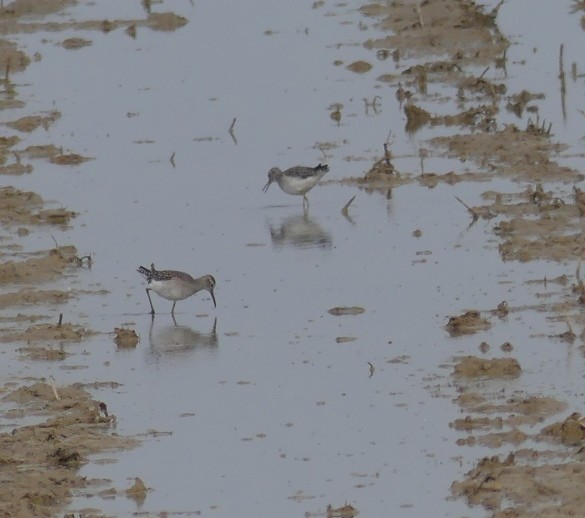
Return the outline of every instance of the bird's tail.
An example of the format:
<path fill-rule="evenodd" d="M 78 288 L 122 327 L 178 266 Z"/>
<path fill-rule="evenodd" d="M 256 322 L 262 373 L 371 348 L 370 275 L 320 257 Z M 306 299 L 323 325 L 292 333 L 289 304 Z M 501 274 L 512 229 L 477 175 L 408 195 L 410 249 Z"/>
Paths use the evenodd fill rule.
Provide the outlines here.
<path fill-rule="evenodd" d="M 154 270 L 151 270 L 143 266 L 139 266 L 139 267 L 137 270 L 137 272 L 145 276 L 148 280 L 153 276 Z"/>
<path fill-rule="evenodd" d="M 328 165 L 319 163 L 314 169 L 317 172 L 322 171 L 327 172 L 329 171 L 329 167 Z"/>

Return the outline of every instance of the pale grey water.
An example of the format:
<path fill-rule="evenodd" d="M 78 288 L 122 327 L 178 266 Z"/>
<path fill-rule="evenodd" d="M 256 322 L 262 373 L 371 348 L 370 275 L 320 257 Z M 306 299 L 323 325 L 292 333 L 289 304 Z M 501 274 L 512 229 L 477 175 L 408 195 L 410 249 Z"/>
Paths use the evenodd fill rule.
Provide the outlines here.
<path fill-rule="evenodd" d="M 14 375 L 52 374 L 59 383 L 113 379 L 123 386 L 95 392 L 118 418 L 117 433 L 133 434 L 152 429 L 173 434 L 147 439 L 138 450 L 99 456 L 118 459 L 115 464 L 88 464 L 82 471 L 89 477 L 108 478 L 122 491 L 139 475 L 151 490 L 141 508 L 125 497 L 76 499 L 70 508 L 97 507 L 110 514 L 201 511 L 204 516 L 301 516 L 350 503 L 364 516 L 475 516 L 483 513 L 447 499 L 452 480 L 461 479 L 479 457 L 495 453 L 488 448 L 461 448 L 449 423 L 460 416 L 447 365 L 456 354 L 477 354 L 482 339 L 492 344 L 491 356 L 501 356 L 500 343 L 511 341 L 525 374 L 517 382 L 486 382 L 484 391 L 538 392 L 580 402 L 583 358 L 564 344 L 554 344 L 545 336 L 565 330 L 539 313 L 522 312 L 476 337 L 452 339 L 442 330 L 447 316 L 467 308 L 490 309 L 506 298 L 511 307 L 531 303 L 544 288 L 523 281 L 574 272 L 575 264 L 502 264 L 489 221 L 468 228 L 468 214 L 452 197 L 457 194 L 474 205 L 488 188 L 515 191 L 525 187 L 509 182 L 425 188 L 413 185 L 396 189 L 391 199 L 327 183 L 312 190 L 309 220 L 303 220 L 301 199 L 286 196 L 275 186 L 262 194 L 268 168 L 325 161 L 315 142 L 337 143 L 327 154 L 330 180 L 362 175 L 382 152 L 382 144 L 391 130 L 399 171 L 419 172 L 418 149 L 429 130 L 411 138 L 404 134 L 405 119 L 390 87 L 374 79 L 395 65 L 380 61 L 360 44 L 377 33 L 352 5 L 311 8 L 311 2 L 165 2 L 155 10 L 171 9 L 189 19 L 189 25 L 171 34 L 139 29 L 135 41 L 121 31 L 44 33 L 16 37 L 29 55 L 39 52 L 44 58 L 13 78 L 30 114 L 58 108 L 63 117 L 50 129 L 24 136 L 24 145 L 51 143 L 96 159 L 78 167 L 60 167 L 36 161 L 34 174 L 8 180 L 18 188 L 30 189 L 82 213 L 68 232 L 53 232 L 55 239 L 94 257 L 94 266 L 56 284 L 61 289 L 104 288 L 109 294 L 84 296 L 46 312 L 106 333 L 127 323 L 142 336 L 137 350 L 119 352 L 108 334 L 65 348 L 74 354 L 65 365 L 88 365 L 83 371 L 15 361 L 11 350 L 4 353 Z M 571 117 L 563 126 L 557 99 L 555 45 L 532 54 L 532 31 L 562 10 L 557 2 L 512 2 L 501 7 L 501 31 L 518 41 L 509 54 L 509 82 L 517 88 L 551 93 L 540 105 L 561 141 L 579 142 L 584 118 L 576 112 L 584 81 L 571 83 Z M 149 263 L 199 274 L 212 273 L 218 282 L 216 311 L 208 297 L 199 295 L 177 304 L 177 327 L 169 315 L 171 303 L 152 295 L 158 313 L 151 328 L 148 302 L 136 266 Z M 74 18 L 141 17 L 140 2 L 110 2 L 79 4 L 68 12 Z M 583 35 L 575 15 L 558 21 L 558 39 L 566 44 L 567 63 L 579 56 Z M 371 72 L 358 76 L 332 63 L 367 59 L 376 66 Z M 93 46 L 70 52 L 55 44 L 72 35 L 91 38 Z M 426 162 L 427 171 L 463 170 L 470 165 L 436 158 Z M 359 316 L 333 317 L 326 310 L 337 305 L 360 305 L 367 311 Z M 31 247 L 51 247 L 52 239 L 45 230 L 33 232 L 24 242 Z M 328 107 L 337 101 L 345 105 L 340 127 L 330 120 Z M 380 113 L 365 112 L 363 98 L 382 97 Z M 356 193 L 348 222 L 339 210 Z M 516 8 L 534 15 L 520 25 Z M 234 116 L 237 146 L 227 133 Z M 354 343 L 335 343 L 342 336 L 356 336 Z M 368 361 L 376 368 L 369 378 Z"/>

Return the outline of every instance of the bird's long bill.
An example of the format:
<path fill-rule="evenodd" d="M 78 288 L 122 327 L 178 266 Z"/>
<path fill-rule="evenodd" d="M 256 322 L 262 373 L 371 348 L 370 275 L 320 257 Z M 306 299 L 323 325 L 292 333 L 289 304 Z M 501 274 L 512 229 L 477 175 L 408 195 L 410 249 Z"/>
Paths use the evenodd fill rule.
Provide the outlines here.
<path fill-rule="evenodd" d="M 270 178 L 267 183 L 265 185 L 262 190 L 264 192 L 266 192 L 270 186 L 272 182 L 272 181 Z"/>
<path fill-rule="evenodd" d="M 210 289 L 209 292 L 211 296 L 212 300 L 214 304 L 214 307 L 218 307 L 216 305 L 216 301 L 213 289 Z"/>

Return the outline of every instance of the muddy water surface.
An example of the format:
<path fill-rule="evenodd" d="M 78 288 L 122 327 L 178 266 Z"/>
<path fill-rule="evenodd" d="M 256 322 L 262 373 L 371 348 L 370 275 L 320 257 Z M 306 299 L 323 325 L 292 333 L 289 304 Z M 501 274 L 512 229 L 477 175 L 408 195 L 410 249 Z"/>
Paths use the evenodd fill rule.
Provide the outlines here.
<path fill-rule="evenodd" d="M 172 31 L 153 30 L 141 6 L 81 3 L 39 20 L 34 32 L 13 37 L 34 63 L 11 80 L 27 108 L 5 111 L 6 120 L 41 114 L 45 123 L 30 133 L 20 131 L 21 147 L 49 144 L 92 160 L 64 167 L 57 161 L 33 162 L 34 172 L 7 179 L 18 189 L 36 191 L 57 206 L 80 213 L 65 227 L 35 230 L 17 240 L 26 250 L 75 243 L 75 257 L 92 256 L 92 264 L 43 281 L 43 288 L 71 294 L 49 306 L 17 306 L 12 313 L 39 314 L 54 325 L 60 316 L 87 329 L 82 342 L 52 336 L 45 345 L 67 353 L 52 361 L 30 359 L 13 336 L 3 351 L 10 373 L 21 384 L 52 375 L 58 388 L 74 383 L 115 382 L 87 389 L 116 416 L 115 433 L 140 439 L 139 448 L 92 453 L 80 473 L 96 482 L 78 492 L 68 508 L 79 512 L 90 507 L 108 515 L 179 513 L 211 515 L 327 515 L 327 506 L 351 505 L 364 516 L 483 516 L 481 488 L 462 485 L 482 456 L 506 455 L 516 447 L 545 451 L 563 448 L 542 442 L 541 428 L 581 410 L 582 356 L 578 338 L 563 333 L 582 330 L 570 285 L 575 282 L 579 249 L 553 258 L 512 238 L 507 248 L 499 248 L 509 235 L 494 232 L 494 226 L 514 219 L 523 238 L 521 205 L 528 219 L 579 222 L 571 188 L 580 178 L 573 158 L 559 158 L 544 138 L 533 145 L 546 157 L 561 164 L 520 166 L 514 147 L 494 166 L 487 143 L 433 146 L 427 138 L 484 133 L 481 121 L 468 127 L 423 124 L 419 131 L 405 132 L 407 118 L 396 92 L 409 90 L 412 104 L 438 115 L 459 112 L 481 103 L 502 106 L 494 130 L 514 121 L 522 133 L 535 111 L 516 116 L 503 108 L 509 98 L 475 93 L 459 104 L 452 77 L 398 77 L 409 66 L 439 59 L 425 42 L 378 43 L 398 30 L 381 11 L 320 3 L 268 2 L 253 9 L 228 2 L 152 6 L 160 12 L 171 9 L 189 23 Z M 547 94 L 537 103 L 556 133 L 552 141 L 575 143 L 582 109 L 569 99 L 565 126 L 559 102 L 559 88 L 537 59 L 558 71 L 558 48 L 532 52 L 515 14 L 501 7 L 493 50 L 510 38 L 506 75 L 485 49 L 458 64 L 477 78 L 488 65 L 487 80 L 509 85 L 509 96 L 523 89 Z M 136 266 L 154 264 L 217 277 L 217 310 L 204 294 L 178 303 L 174 322 L 169 302 L 152 295 L 157 315 L 153 321 Z M 300 199 L 287 196 L 275 186 L 261 193 L 269 167 L 327 162 L 332 172 L 310 194 L 310 211 L 304 215 Z M 522 400 L 549 397 L 558 403 L 527 410 L 530 420 L 457 424 L 457 419 L 522 414 Z M 566 16 L 566 74 L 577 52 L 574 39 L 582 35 L 569 3 L 555 8 Z M 388 142 L 397 174 L 361 181 Z M 468 310 L 479 311 L 480 331 L 450 333 L 445 323 Z M 132 328 L 141 339 L 136 348 L 115 345 L 113 329 Z M 478 357 L 465 364 L 467 376 L 452 376 L 460 355 Z M 472 215 L 454 196 L 489 215 L 472 224 Z M 442 43 L 450 28 L 438 19 L 432 36 Z M 73 36 L 91 42 L 70 50 L 62 43 Z M 149 490 L 125 493 L 138 476 Z M 507 359 L 501 371 L 476 360 Z M 423 25 L 430 31 L 434 13 L 422 10 Z M 418 17 L 411 4 L 404 18 L 416 25 Z M 578 75 L 569 83 L 571 93 L 583 87 Z M 494 487 L 486 504 L 497 510 Z M 361 59 L 374 67 L 365 73 L 357 64 Z M 496 406 L 481 408 L 480 394 Z M 507 144 L 513 138 L 485 132 Z M 509 312 L 496 311 L 505 299 Z M 356 194 L 345 215 L 340 210 Z M 62 24 L 56 32 L 46 21 Z"/>

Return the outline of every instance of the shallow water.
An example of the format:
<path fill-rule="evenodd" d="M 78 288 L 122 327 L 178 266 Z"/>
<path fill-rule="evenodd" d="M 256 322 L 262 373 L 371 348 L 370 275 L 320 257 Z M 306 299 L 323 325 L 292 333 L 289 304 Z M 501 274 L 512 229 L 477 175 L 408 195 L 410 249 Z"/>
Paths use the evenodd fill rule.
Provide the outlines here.
<path fill-rule="evenodd" d="M 403 133 L 405 121 L 391 87 L 375 82 L 384 67 L 361 43 L 376 34 L 371 22 L 350 7 L 279 1 L 245 4 L 221 1 L 156 6 L 175 10 L 189 19 L 189 24 L 172 34 L 140 29 L 135 41 L 122 31 L 84 33 L 94 45 L 72 52 L 56 44 L 80 32 L 24 34 L 17 38 L 30 54 L 39 52 L 43 58 L 14 80 L 31 113 L 58 109 L 63 115 L 49 131 L 38 129 L 22 145 L 51 143 L 95 159 L 74 168 L 36 162 L 34 173 L 11 181 L 81 213 L 69 231 L 53 233 L 59 244 L 71 243 L 94 258 L 93 267 L 57 284 L 60 288 L 109 290 L 107 295 L 85 295 L 47 312 L 106 334 L 122 324 L 134 327 L 142 339 L 136 350 L 117 350 L 109 334 L 64 347 L 75 354 L 63 364 L 18 366 L 17 375 L 52 374 L 58 382 L 114 380 L 122 387 L 95 391 L 117 417 L 117 433 L 172 432 L 145 438 L 143 446 L 133 451 L 100 456 L 118 462 L 86 465 L 87 477 L 108 478 L 122 491 L 138 476 L 152 489 L 141 506 L 123 496 L 112 499 L 78 497 L 70 508 L 96 507 L 109 514 L 195 512 L 216 516 L 300 516 L 351 503 L 365 516 L 480 516 L 481 511 L 447 499 L 451 482 L 461 477 L 488 448 L 465 449 L 454 444 L 460 435 L 448 426 L 459 414 L 448 364 L 456 354 L 475 354 L 482 339 L 493 345 L 492 356 L 502 356 L 498 345 L 509 340 L 523 368 L 522 382 L 486 382 L 485 391 L 544 391 L 563 400 L 576 397 L 572 384 L 581 382 L 582 358 L 562 343 L 555 349 L 546 335 L 565 331 L 538 312 L 517 315 L 470 340 L 450 339 L 442 327 L 448 316 L 468 308 L 491 309 L 504 299 L 512 306 L 524 305 L 545 289 L 524 282 L 574 271 L 574 265 L 501 263 L 490 222 L 480 221 L 469 229 L 468 213 L 453 199 L 456 194 L 474 205 L 485 189 L 522 190 L 513 183 L 441 185 L 429 190 L 412 184 L 395 190 L 390 198 L 327 182 L 310 192 L 310 214 L 303 216 L 301 199 L 285 195 L 275 185 L 265 194 L 261 192 L 269 167 L 328 162 L 328 181 L 362 175 L 379 155 L 390 130 L 399 171 L 419 172 L 418 140 Z M 529 51 L 536 15 L 519 27 L 513 4 L 501 8 L 501 29 L 518 40 L 508 67 L 509 81 L 548 95 L 543 110 L 563 142 L 584 129 L 574 97 L 569 123 L 562 127 L 554 78 Z M 204 294 L 177 303 L 176 325 L 169 314 L 171 303 L 152 295 L 158 313 L 153 322 L 137 266 L 150 263 L 199 275 L 210 273 L 218 279 L 217 310 Z M 81 3 L 68 11 L 72 18 L 141 17 L 139 3 Z M 338 58 L 346 64 L 361 58 L 376 64 L 371 72 L 359 76 L 332 64 Z M 565 19 L 567 53 L 575 54 L 575 38 L 582 35 L 576 16 Z M 467 167 L 452 160 L 434 158 L 425 165 L 437 173 Z M 363 306 L 362 315 L 335 317 L 327 312 L 334 306 Z M 50 236 L 39 230 L 25 240 L 32 246 L 53 246 Z M 331 104 L 344 104 L 340 126 L 329 117 Z M 382 97 L 378 114 L 365 107 L 364 98 Z M 348 220 L 339 211 L 354 194 Z M 542 61 L 550 65 L 556 54 L 553 44 Z M 334 143 L 323 157 L 316 143 Z M 538 2 L 559 14 L 558 2 Z M 227 131 L 235 117 L 235 143 Z M 336 343 L 339 337 L 356 337 L 355 341 Z M 582 91 L 582 79 L 571 87 Z"/>

